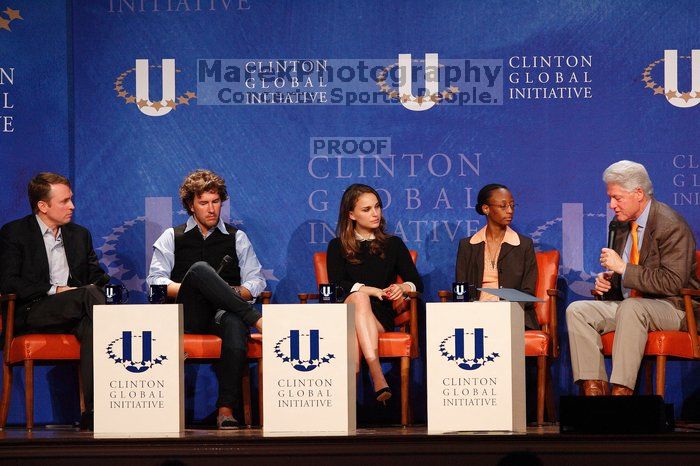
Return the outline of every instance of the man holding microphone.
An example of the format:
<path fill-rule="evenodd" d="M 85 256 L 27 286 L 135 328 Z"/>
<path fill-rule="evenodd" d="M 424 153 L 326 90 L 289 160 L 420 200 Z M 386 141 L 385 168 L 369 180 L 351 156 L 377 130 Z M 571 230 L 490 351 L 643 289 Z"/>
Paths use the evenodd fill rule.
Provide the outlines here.
<path fill-rule="evenodd" d="M 647 332 L 662 330 L 684 330 L 686 325 L 680 288 L 699 288 L 700 282 L 696 274 L 695 252 L 696 244 L 692 231 L 684 219 L 667 205 L 653 198 L 653 186 L 644 165 L 624 160 L 610 165 L 603 174 L 611 209 L 615 211 L 613 248 L 602 248 L 600 256 L 601 266 L 607 269 L 596 277 L 594 293 L 606 297 L 605 301 L 577 301 L 570 304 L 566 312 L 574 382 L 581 382 L 586 396 L 607 395 L 629 395 L 633 393 L 647 338 Z M 616 331 L 613 347 L 613 366 L 609 389 L 602 352 L 601 334 Z"/>

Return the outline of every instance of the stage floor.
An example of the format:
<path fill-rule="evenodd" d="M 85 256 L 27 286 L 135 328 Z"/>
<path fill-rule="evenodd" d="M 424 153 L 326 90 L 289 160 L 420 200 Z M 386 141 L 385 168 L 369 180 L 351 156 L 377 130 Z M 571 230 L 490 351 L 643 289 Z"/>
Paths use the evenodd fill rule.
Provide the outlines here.
<path fill-rule="evenodd" d="M 671 433 L 651 435 L 591 435 L 559 434 L 558 426 L 532 427 L 524 434 L 500 433 L 472 433 L 428 434 L 425 426 L 405 427 L 360 428 L 354 435 L 332 436 L 285 436 L 264 434 L 261 429 L 243 429 L 235 431 L 218 431 L 214 429 L 188 429 L 180 436 L 169 438 L 96 438 L 94 434 L 70 428 L 38 428 L 31 432 L 16 428 L 0 431 L 0 465 L 61 465 L 96 464 L 100 466 L 119 465 L 222 465 L 241 461 L 256 465 L 354 465 L 461 464 L 468 463 L 490 465 L 578 465 L 607 464 L 640 466 L 653 465 L 700 464 L 700 425 L 688 425 Z"/>

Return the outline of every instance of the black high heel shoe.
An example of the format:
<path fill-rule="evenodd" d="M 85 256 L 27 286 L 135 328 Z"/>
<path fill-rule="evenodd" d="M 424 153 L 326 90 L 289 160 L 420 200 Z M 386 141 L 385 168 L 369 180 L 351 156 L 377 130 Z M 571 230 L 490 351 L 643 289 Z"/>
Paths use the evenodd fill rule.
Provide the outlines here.
<path fill-rule="evenodd" d="M 391 388 L 387 386 L 375 392 L 375 395 L 377 402 L 382 403 L 385 405 L 387 401 L 391 398 L 392 394 Z"/>

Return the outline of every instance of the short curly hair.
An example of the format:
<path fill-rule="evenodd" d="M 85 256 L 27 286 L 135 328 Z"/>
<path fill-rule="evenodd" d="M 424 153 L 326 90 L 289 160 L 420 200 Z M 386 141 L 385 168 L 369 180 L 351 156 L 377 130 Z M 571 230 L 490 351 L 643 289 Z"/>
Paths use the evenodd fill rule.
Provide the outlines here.
<path fill-rule="evenodd" d="M 188 174 L 185 178 L 179 190 L 180 198 L 183 206 L 191 216 L 192 214 L 191 206 L 196 196 L 200 196 L 206 192 L 218 192 L 222 203 L 228 199 L 228 195 L 225 181 L 218 175 L 210 170 L 198 169 Z"/>

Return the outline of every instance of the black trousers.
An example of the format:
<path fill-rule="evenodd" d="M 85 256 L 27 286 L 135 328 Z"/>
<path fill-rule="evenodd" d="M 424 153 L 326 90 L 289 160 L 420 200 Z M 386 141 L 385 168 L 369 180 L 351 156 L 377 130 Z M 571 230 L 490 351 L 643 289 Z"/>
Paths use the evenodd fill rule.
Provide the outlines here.
<path fill-rule="evenodd" d="M 219 394 L 216 407 L 226 407 L 237 408 L 241 398 L 242 375 L 247 365 L 247 344 L 248 328 L 256 322 L 261 316 L 260 312 L 236 294 L 207 262 L 198 262 L 193 264 L 183 278 L 177 298 L 177 303 L 182 303 L 184 308 L 184 325 L 185 333 L 204 333 L 215 334 L 222 339 L 221 357 L 217 365 L 217 373 L 219 385 Z M 226 310 L 217 324 L 214 317 L 219 310 Z"/>
<path fill-rule="evenodd" d="M 81 344 L 80 353 L 80 368 L 82 377 L 86 411 L 92 411 L 94 398 L 93 393 L 93 306 L 99 304 L 105 304 L 105 298 L 103 293 L 96 285 L 89 285 L 53 295 L 31 304 L 26 314 L 26 325 L 19 333 L 69 333 L 74 334 Z"/>

